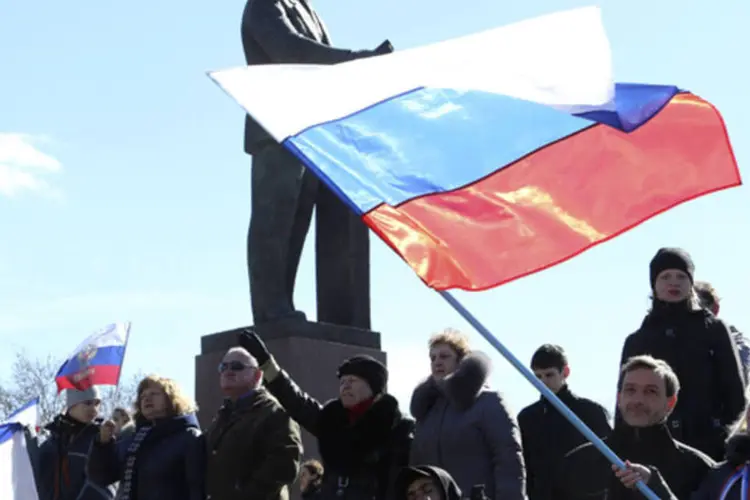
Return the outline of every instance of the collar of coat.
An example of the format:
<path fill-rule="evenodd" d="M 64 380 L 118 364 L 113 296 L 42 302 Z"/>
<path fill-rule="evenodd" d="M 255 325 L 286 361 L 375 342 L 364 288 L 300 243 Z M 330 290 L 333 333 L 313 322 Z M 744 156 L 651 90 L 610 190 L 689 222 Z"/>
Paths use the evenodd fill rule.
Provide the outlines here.
<path fill-rule="evenodd" d="M 318 448 L 325 467 L 333 466 L 337 472 L 347 469 L 357 469 L 364 462 L 372 464 L 380 462 L 380 453 L 388 449 L 398 427 L 404 419 L 396 399 L 388 394 L 384 394 L 361 416 L 355 422 L 350 422 L 348 413 L 339 400 L 335 398 L 324 405 L 319 418 Z"/>
<path fill-rule="evenodd" d="M 617 450 L 622 450 L 637 447 L 646 447 L 656 449 L 661 449 L 676 448 L 675 441 L 670 432 L 665 422 L 650 426 L 644 427 L 632 427 L 620 421 L 607 441 Z"/>
<path fill-rule="evenodd" d="M 416 387 L 413 393 L 410 407 L 411 413 L 417 420 L 424 418 L 437 399 L 441 397 L 447 397 L 449 401 L 463 411 L 469 408 L 474 403 L 481 392 L 485 388 L 491 369 L 491 365 L 488 357 L 480 352 L 472 352 L 463 358 L 454 372 L 437 383 L 431 376 Z"/>

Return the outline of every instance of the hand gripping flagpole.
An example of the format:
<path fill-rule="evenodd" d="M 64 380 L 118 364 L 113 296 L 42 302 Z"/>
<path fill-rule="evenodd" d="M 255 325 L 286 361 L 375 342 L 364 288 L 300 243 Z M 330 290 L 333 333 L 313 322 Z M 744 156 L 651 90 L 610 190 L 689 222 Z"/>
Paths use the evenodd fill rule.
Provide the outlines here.
<path fill-rule="evenodd" d="M 726 500 L 730 492 L 739 480 L 741 482 L 741 493 L 740 498 L 744 500 L 747 498 L 749 488 L 750 476 L 750 464 L 746 464 L 738 469 L 728 480 L 722 490 L 719 500 Z"/>
<path fill-rule="evenodd" d="M 452 295 L 446 290 L 437 292 L 469 323 L 509 362 L 581 433 L 613 464 L 620 468 L 626 468 L 625 463 L 574 413 L 548 388 L 507 348 L 476 318 Z M 649 500 L 661 500 L 656 494 L 641 481 L 636 484 L 637 489 Z M 743 495 L 747 488 L 748 473 L 746 467 L 743 477 Z"/>

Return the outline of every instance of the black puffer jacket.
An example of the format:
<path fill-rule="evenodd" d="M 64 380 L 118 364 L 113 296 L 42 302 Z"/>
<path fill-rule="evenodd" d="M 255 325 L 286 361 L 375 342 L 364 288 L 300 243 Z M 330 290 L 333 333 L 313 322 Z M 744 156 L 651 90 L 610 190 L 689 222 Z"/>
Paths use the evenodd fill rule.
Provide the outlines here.
<path fill-rule="evenodd" d="M 137 500 L 203 500 L 203 480 L 205 472 L 203 465 L 204 453 L 203 442 L 196 418 L 192 414 L 160 420 L 152 427 L 135 452 L 135 461 L 131 486 Z M 151 425 L 146 422 L 137 422 L 136 432 L 116 442 L 112 441 L 103 445 L 96 439 L 91 448 L 88 466 L 89 477 L 99 484 L 112 484 L 119 481 L 118 499 L 122 497 L 128 457 L 134 453 L 129 448 L 142 429 Z"/>
<path fill-rule="evenodd" d="M 686 303 L 670 304 L 654 300 L 654 307 L 644 320 L 640 329 L 626 338 L 623 348 L 621 360 L 623 364 L 632 356 L 647 354 L 667 362 L 678 376 L 681 387 L 676 407 L 669 419 L 669 428 L 675 439 L 700 450 L 717 460 L 723 459 L 727 427 L 737 420 L 745 407 L 744 382 L 737 352 L 727 325 L 707 310 L 691 310 Z M 616 426 L 621 420 L 619 412 L 616 416 Z"/>

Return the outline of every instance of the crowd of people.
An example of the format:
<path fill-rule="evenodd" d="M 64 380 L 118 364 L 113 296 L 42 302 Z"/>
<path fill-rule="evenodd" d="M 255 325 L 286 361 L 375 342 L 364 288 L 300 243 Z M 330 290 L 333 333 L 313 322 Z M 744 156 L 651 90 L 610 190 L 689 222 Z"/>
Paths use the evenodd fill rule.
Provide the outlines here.
<path fill-rule="evenodd" d="M 248 329 L 220 361 L 218 383 L 226 400 L 206 429 L 201 429 L 195 417 L 196 406 L 172 379 L 149 375 L 139 384 L 133 410 L 118 407 L 106 422 L 97 415 L 101 401 L 96 388 L 66 391 L 66 410 L 46 426 L 50 436 L 43 442 L 30 428 L 27 438 L 40 500 L 287 500 L 294 487 L 308 500 L 458 500 L 462 498 L 504 500 L 639 499 L 636 483 L 642 481 L 662 499 L 696 500 L 741 499 L 742 485 L 734 479 L 750 460 L 750 438 L 747 427 L 748 348 L 741 334 L 718 318 L 720 300 L 707 282 L 695 282 L 692 258 L 682 249 L 660 249 L 649 266 L 653 302 L 639 329 L 624 340 L 614 419 L 602 405 L 574 393 L 567 382 L 570 369 L 564 350 L 559 345 L 545 344 L 532 355 L 530 369 L 626 463 L 624 468 L 615 467 L 543 397 L 514 416 L 501 394 L 488 385 L 490 359 L 472 348 L 462 333 L 447 329 L 429 340 L 430 375 L 414 389 L 408 413 L 388 391 L 388 368 L 364 354 L 350 358 L 338 367 L 339 398 L 324 403 L 313 399 L 279 365 L 259 336 Z M 304 456 L 300 428 L 317 438 L 319 459 Z"/>

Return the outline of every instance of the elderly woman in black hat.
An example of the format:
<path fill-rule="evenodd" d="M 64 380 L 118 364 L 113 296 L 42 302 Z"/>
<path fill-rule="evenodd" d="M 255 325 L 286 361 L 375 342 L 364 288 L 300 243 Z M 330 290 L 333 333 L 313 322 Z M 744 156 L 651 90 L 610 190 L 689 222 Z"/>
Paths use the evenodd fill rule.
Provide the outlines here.
<path fill-rule="evenodd" d="M 647 354 L 667 362 L 677 375 L 681 386 L 678 402 L 669 419 L 668 426 L 674 438 L 707 454 L 716 460 L 723 459 L 727 429 L 742 413 L 745 407 L 744 384 L 739 358 L 728 327 L 724 322 L 702 307 L 694 289 L 694 264 L 690 255 L 681 248 L 660 248 L 650 263 L 650 282 L 652 293 L 652 304 L 639 329 L 626 338 L 622 351 L 621 365 L 634 356 Z M 616 415 L 616 428 L 621 422 L 619 411 Z"/>
<path fill-rule="evenodd" d="M 262 367 L 266 387 L 279 401 L 296 421 L 317 439 L 320 456 L 325 472 L 320 489 L 319 500 L 383 500 L 391 498 L 392 488 L 398 471 L 408 464 L 414 422 L 401 413 L 397 400 L 386 392 L 388 376 L 387 368 L 372 357 L 361 355 L 352 357 L 340 365 L 337 375 L 339 379 L 339 398 L 322 404 L 304 392 L 276 362 L 261 339 L 253 332 L 249 330 L 240 337 L 240 344 L 254 356 Z"/>

